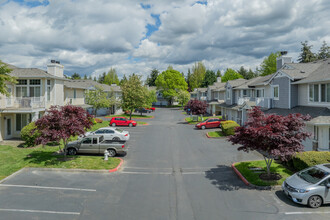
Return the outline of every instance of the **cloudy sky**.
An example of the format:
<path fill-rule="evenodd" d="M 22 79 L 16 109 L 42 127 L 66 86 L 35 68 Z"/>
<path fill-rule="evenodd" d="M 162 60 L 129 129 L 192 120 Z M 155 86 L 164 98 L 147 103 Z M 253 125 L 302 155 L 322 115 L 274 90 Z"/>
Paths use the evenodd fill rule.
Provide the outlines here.
<path fill-rule="evenodd" d="M 254 70 L 262 61 L 264 57 L 275 51 L 287 50 L 294 60 L 297 60 L 301 46 L 300 42 L 307 40 L 314 46 L 313 49 L 316 53 L 324 40 L 330 45 L 330 0 L 311 0 L 307 1 L 295 0 L 206 0 L 202 1 L 186 0 L 149 0 L 48 0 L 0 0 L 0 60 L 21 67 L 34 67 L 44 69 L 51 59 L 59 60 L 65 67 L 65 73 L 70 76 L 75 72 L 88 75 L 97 76 L 111 67 L 116 69 L 120 78 L 125 74 L 138 73 L 146 77 L 154 67 L 162 71 L 170 64 L 175 69 L 185 73 L 197 61 L 203 61 L 207 68 L 213 70 L 231 68 L 238 69 L 241 65 Z"/>

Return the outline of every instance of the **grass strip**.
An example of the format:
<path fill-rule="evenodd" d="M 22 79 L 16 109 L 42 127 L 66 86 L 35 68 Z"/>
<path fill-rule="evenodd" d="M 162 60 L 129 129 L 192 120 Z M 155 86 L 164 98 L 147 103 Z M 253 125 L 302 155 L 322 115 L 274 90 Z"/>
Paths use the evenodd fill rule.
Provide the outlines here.
<path fill-rule="evenodd" d="M 260 173 L 255 172 L 248 168 L 254 168 L 256 167 L 261 168 L 266 172 L 267 169 L 266 164 L 264 160 L 259 160 L 261 161 L 249 161 L 236 163 L 235 166 L 242 175 L 252 184 L 259 186 L 266 186 L 281 185 L 285 179 L 292 175 L 294 173 L 280 164 L 273 162 L 270 169 L 272 173 L 277 173 L 281 175 L 283 177 L 279 180 L 275 181 L 269 181 L 261 180 L 259 177 Z"/>
<path fill-rule="evenodd" d="M 220 131 L 210 131 L 212 132 L 208 132 L 209 137 L 215 138 L 220 137 L 225 137 L 225 135 L 222 135 L 224 134 Z"/>

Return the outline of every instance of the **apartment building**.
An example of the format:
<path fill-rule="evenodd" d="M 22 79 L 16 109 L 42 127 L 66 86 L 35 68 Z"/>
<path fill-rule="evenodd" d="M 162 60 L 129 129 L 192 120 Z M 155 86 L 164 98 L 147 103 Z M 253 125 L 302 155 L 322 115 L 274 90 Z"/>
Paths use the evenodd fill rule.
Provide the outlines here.
<path fill-rule="evenodd" d="M 21 129 L 29 123 L 36 120 L 41 117 L 48 108 L 53 105 L 57 105 L 62 106 L 68 104 L 82 107 L 89 110 L 91 106 L 86 104 L 84 97 L 85 97 L 85 92 L 91 89 L 95 89 L 96 85 L 104 87 L 104 90 L 115 95 L 117 99 L 121 99 L 121 92 L 120 87 L 115 85 L 109 86 L 105 85 L 89 80 L 70 80 L 65 78 L 63 72 L 64 66 L 58 61 L 52 60 L 47 66 L 47 71 L 36 68 L 21 68 L 8 64 L 7 66 L 12 70 L 10 75 L 16 77 L 17 81 L 17 84 L 9 84 L 7 85 L 10 96 L 0 95 L 0 140 L 15 138 L 19 138 Z M 117 106 L 113 106 L 110 111 L 112 113 L 118 113 L 121 109 Z"/>

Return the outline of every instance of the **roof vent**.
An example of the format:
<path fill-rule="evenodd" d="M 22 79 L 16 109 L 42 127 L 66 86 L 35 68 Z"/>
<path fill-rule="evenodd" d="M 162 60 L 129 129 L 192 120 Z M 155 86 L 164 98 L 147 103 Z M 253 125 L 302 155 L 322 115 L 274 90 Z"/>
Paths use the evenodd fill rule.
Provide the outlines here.
<path fill-rule="evenodd" d="M 301 70 L 300 73 L 304 73 L 306 72 Z"/>
<path fill-rule="evenodd" d="M 57 64 L 60 64 L 60 61 L 56 61 Z"/>
<path fill-rule="evenodd" d="M 56 61 L 55 60 L 51 60 L 51 63 L 56 63 Z"/>

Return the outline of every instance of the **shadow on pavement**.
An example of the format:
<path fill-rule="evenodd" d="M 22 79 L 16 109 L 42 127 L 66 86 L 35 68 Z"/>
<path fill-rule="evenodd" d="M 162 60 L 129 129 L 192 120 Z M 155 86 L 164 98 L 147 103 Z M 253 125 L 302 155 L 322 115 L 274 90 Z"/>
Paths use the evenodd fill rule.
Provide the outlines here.
<path fill-rule="evenodd" d="M 224 165 L 217 165 L 217 168 L 211 168 L 210 170 L 206 171 L 206 173 L 205 177 L 210 180 L 212 184 L 216 186 L 219 190 L 226 191 L 233 191 L 241 189 L 252 189 L 244 184 L 236 175 L 230 166 Z"/>

